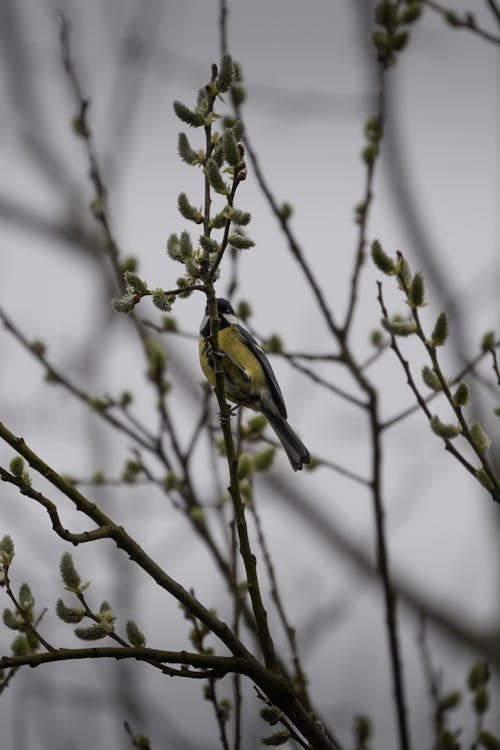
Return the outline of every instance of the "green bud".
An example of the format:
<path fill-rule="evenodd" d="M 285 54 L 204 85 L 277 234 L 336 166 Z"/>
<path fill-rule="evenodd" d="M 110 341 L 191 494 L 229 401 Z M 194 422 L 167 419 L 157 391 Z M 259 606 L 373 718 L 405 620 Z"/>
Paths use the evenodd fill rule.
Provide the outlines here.
<path fill-rule="evenodd" d="M 397 4 L 391 0 L 380 0 L 375 9 L 375 21 L 381 26 L 390 30 L 396 28 L 398 22 L 397 11 Z"/>
<path fill-rule="evenodd" d="M 237 118 L 232 125 L 233 132 L 235 137 L 238 142 L 242 140 L 244 136 L 245 131 L 245 127 L 243 121 Z"/>
<path fill-rule="evenodd" d="M 449 25 L 454 26 L 452 27 L 457 27 L 461 25 L 460 17 L 453 11 L 446 11 L 444 14 L 445 19 Z"/>
<path fill-rule="evenodd" d="M 120 405 L 124 408 L 126 408 L 132 404 L 134 399 L 133 394 L 129 391 L 126 390 L 121 393 L 120 398 Z"/>
<path fill-rule="evenodd" d="M 281 353 L 283 350 L 283 343 L 281 337 L 277 334 L 271 334 L 263 343 L 263 348 L 265 352 L 270 353 Z"/>
<path fill-rule="evenodd" d="M 186 220 L 191 221 L 198 224 L 202 223 L 203 217 L 200 211 L 190 204 L 186 194 L 183 192 L 179 194 L 177 203 L 179 212 Z"/>
<path fill-rule="evenodd" d="M 146 640 L 144 635 L 139 629 L 137 625 L 133 620 L 129 619 L 126 623 L 126 627 L 127 637 L 131 645 L 135 647 L 142 648 L 146 646 Z"/>
<path fill-rule="evenodd" d="M 487 351 L 493 349 L 495 345 L 495 332 L 491 330 L 483 335 L 481 342 L 481 347 L 483 351 Z"/>
<path fill-rule="evenodd" d="M 372 728 L 370 719 L 366 716 L 362 715 L 355 716 L 354 725 L 354 731 L 357 743 L 360 748 L 361 746 L 369 740 L 372 735 Z"/>
<path fill-rule="evenodd" d="M 76 624 L 80 622 L 85 616 L 85 610 L 80 607 L 68 607 L 64 604 L 63 600 L 59 598 L 56 603 L 56 614 L 63 622 L 71 624 Z"/>
<path fill-rule="evenodd" d="M 39 340 L 34 340 L 31 344 L 31 349 L 35 355 L 39 357 L 43 357 L 46 353 L 46 345 L 43 341 Z"/>
<path fill-rule="evenodd" d="M 491 491 L 494 489 L 494 485 L 488 473 L 483 469 L 481 468 L 476 470 L 475 475 L 478 480 L 483 487 L 489 491 Z"/>
<path fill-rule="evenodd" d="M 211 157 L 219 169 L 222 169 L 224 162 L 224 154 L 221 143 L 220 145 L 215 146 L 212 152 Z"/>
<path fill-rule="evenodd" d="M 364 220 L 366 216 L 366 212 L 367 206 L 366 202 L 362 202 L 358 204 L 354 207 L 355 221 L 356 224 L 361 224 Z"/>
<path fill-rule="evenodd" d="M 181 486 L 181 482 L 174 472 L 169 471 L 165 477 L 164 484 L 165 488 L 169 491 L 177 489 Z"/>
<path fill-rule="evenodd" d="M 391 45 L 393 50 L 399 52 L 403 50 L 407 43 L 409 38 L 409 33 L 403 30 L 398 32 L 393 36 Z"/>
<path fill-rule="evenodd" d="M 443 716 L 446 712 L 451 710 L 455 708 L 460 704 L 462 697 L 461 693 L 458 691 L 452 691 L 438 700 L 437 710 L 440 716 Z"/>
<path fill-rule="evenodd" d="M 245 226 L 249 224 L 251 220 L 251 213 L 234 209 L 232 217 L 232 221 L 234 225 Z"/>
<path fill-rule="evenodd" d="M 0 541 L 0 562 L 3 566 L 9 567 L 14 557 L 15 553 L 14 544 L 12 538 L 8 535 L 4 535 Z"/>
<path fill-rule="evenodd" d="M 190 235 L 188 231 L 182 231 L 180 235 L 179 244 L 179 253 L 182 260 L 184 260 L 188 257 L 192 256 L 193 252 L 193 248 Z"/>
<path fill-rule="evenodd" d="M 461 382 L 458 386 L 453 397 L 453 405 L 458 408 L 466 407 L 470 402 L 470 388 L 466 382 Z"/>
<path fill-rule="evenodd" d="M 372 167 L 376 160 L 379 154 L 379 147 L 377 143 L 371 143 L 362 150 L 362 158 L 364 162 L 368 167 Z"/>
<path fill-rule="evenodd" d="M 189 165 L 194 165 L 200 161 L 199 156 L 196 152 L 192 149 L 188 139 L 185 133 L 181 132 L 178 136 L 178 153 L 180 157 L 183 161 Z"/>
<path fill-rule="evenodd" d="M 281 216 L 284 221 L 288 221 L 293 215 L 293 207 L 290 203 L 286 202 L 284 202 L 281 206 L 279 210 Z"/>
<path fill-rule="evenodd" d="M 239 85 L 233 85 L 231 89 L 232 101 L 233 99 L 233 104 L 237 107 L 241 106 L 246 100 L 246 91 L 244 87 Z"/>
<path fill-rule="evenodd" d="M 205 125 L 205 118 L 201 112 L 192 110 L 178 100 L 174 100 L 173 106 L 175 113 L 180 120 L 192 127 L 200 127 Z"/>
<path fill-rule="evenodd" d="M 224 438 L 220 438 L 220 439 L 214 441 L 214 446 L 217 452 L 220 456 L 225 456 L 226 454 Z"/>
<path fill-rule="evenodd" d="M 239 233 L 234 233 L 228 236 L 228 243 L 234 248 L 240 250 L 248 249 L 254 247 L 255 243 L 250 239 Z"/>
<path fill-rule="evenodd" d="M 271 466 L 274 460 L 276 450 L 274 446 L 270 446 L 257 454 L 253 459 L 253 464 L 256 471 L 261 472 L 267 471 Z"/>
<path fill-rule="evenodd" d="M 436 372 L 428 366 L 424 366 L 422 370 L 422 377 L 423 381 L 429 388 L 435 392 L 438 392 L 442 390 L 442 385 L 438 376 Z"/>
<path fill-rule="evenodd" d="M 217 214 L 211 219 L 210 224 L 211 228 L 218 229 L 224 228 L 228 220 L 227 206 L 223 211 Z"/>
<path fill-rule="evenodd" d="M 404 337 L 409 336 L 415 333 L 417 329 L 416 325 L 413 321 L 397 320 L 390 320 L 386 318 L 382 318 L 381 323 L 384 329 L 393 336 L 400 336 Z"/>
<path fill-rule="evenodd" d="M 250 482 L 246 480 L 242 480 L 240 484 L 240 491 L 243 498 L 246 503 L 251 503 L 253 499 L 253 488 Z"/>
<path fill-rule="evenodd" d="M 371 247 L 371 256 L 374 263 L 380 271 L 387 275 L 394 275 L 395 271 L 395 265 L 393 260 L 385 253 L 379 240 L 373 240 Z"/>
<path fill-rule="evenodd" d="M 489 732 L 485 730 L 480 730 L 478 737 L 479 745 L 487 750 L 500 750 L 500 739 L 496 737 Z"/>
<path fill-rule="evenodd" d="M 382 122 L 379 116 L 372 116 L 366 121 L 364 129 L 364 134 L 368 141 L 372 142 L 376 142 L 380 141 L 382 134 Z"/>
<path fill-rule="evenodd" d="M 65 589 L 76 594 L 83 592 L 90 584 L 90 582 L 83 584 L 74 564 L 72 556 L 69 552 L 64 552 L 61 558 L 59 568 L 61 577 L 65 587 Z"/>
<path fill-rule="evenodd" d="M 477 691 L 473 701 L 473 705 L 475 710 L 477 714 L 482 715 L 488 710 L 490 703 L 488 690 L 484 687 L 480 687 Z"/>
<path fill-rule="evenodd" d="M 90 205 L 90 209 L 92 213 L 97 220 L 101 220 L 105 217 L 106 209 L 105 197 L 102 195 L 98 195 L 91 201 Z"/>
<path fill-rule="evenodd" d="M 22 635 L 18 635 L 14 640 L 11 646 L 12 651 L 14 656 L 26 656 L 31 653 L 31 649 L 26 636 Z"/>
<path fill-rule="evenodd" d="M 21 479 L 25 471 L 25 464 L 24 460 L 21 456 L 17 455 L 11 461 L 9 466 L 12 473 L 16 478 Z"/>
<path fill-rule="evenodd" d="M 426 304 L 425 301 L 425 290 L 423 276 L 421 273 L 417 273 L 413 278 L 409 289 L 408 298 L 409 304 L 413 307 L 422 307 Z"/>
<path fill-rule="evenodd" d="M 87 403 L 96 411 L 101 413 L 105 412 L 108 407 L 109 409 L 110 403 L 102 398 L 97 397 L 89 397 Z"/>
<path fill-rule="evenodd" d="M 408 291 L 409 288 L 412 282 L 412 274 L 408 262 L 401 252 L 397 251 L 396 273 L 398 277 L 398 283 L 400 288 L 404 291 Z"/>
<path fill-rule="evenodd" d="M 218 711 L 218 715 L 223 722 L 227 722 L 230 719 L 231 703 L 226 697 L 218 702 L 217 707 Z"/>
<path fill-rule="evenodd" d="M 248 420 L 246 428 L 251 435 L 260 436 L 264 430 L 267 424 L 266 418 L 262 415 L 259 415 Z"/>
<path fill-rule="evenodd" d="M 23 582 L 20 587 L 18 597 L 20 608 L 27 611 L 32 609 L 34 605 L 35 601 L 28 583 Z"/>
<path fill-rule="evenodd" d="M 137 294 L 144 295 L 148 290 L 148 286 L 141 278 L 131 271 L 126 271 L 124 274 L 124 278 L 128 291 Z"/>
<path fill-rule="evenodd" d="M 177 319 L 173 316 L 167 316 L 162 317 L 162 326 L 165 331 L 172 332 L 177 332 L 178 330 Z"/>
<path fill-rule="evenodd" d="M 217 253 L 220 248 L 219 243 L 214 240 L 210 237 L 203 234 L 199 238 L 200 245 L 204 251 L 210 254 Z"/>
<path fill-rule="evenodd" d="M 90 135 L 90 131 L 87 123 L 85 114 L 82 113 L 73 118 L 72 123 L 72 127 L 75 134 L 80 137 L 84 139 L 88 139 Z"/>
<path fill-rule="evenodd" d="M 188 512 L 189 517 L 194 524 L 198 526 L 205 526 L 205 515 L 203 507 L 199 505 L 189 508 L 189 514 Z"/>
<path fill-rule="evenodd" d="M 152 336 L 148 336 L 145 341 L 149 365 L 147 374 L 150 379 L 155 380 L 163 373 L 166 367 L 166 354 L 164 349 L 158 340 Z"/>
<path fill-rule="evenodd" d="M 272 726 L 276 725 L 284 716 L 283 712 L 277 707 L 273 705 L 265 705 L 260 711 L 260 715 L 262 719 Z"/>
<path fill-rule="evenodd" d="M 17 630 L 21 629 L 24 625 L 24 618 L 18 613 L 14 613 L 11 609 L 5 608 L 2 614 L 2 618 L 4 625 L 8 628 L 12 630 Z"/>
<path fill-rule="evenodd" d="M 121 297 L 112 299 L 111 304 L 112 307 L 115 312 L 127 314 L 133 311 L 137 302 L 136 296 L 132 294 L 128 294 Z"/>
<path fill-rule="evenodd" d="M 223 57 L 220 64 L 217 78 L 215 82 L 218 92 L 223 93 L 229 90 L 235 78 L 235 70 L 232 58 L 230 54 L 226 53 Z"/>
<path fill-rule="evenodd" d="M 185 289 L 186 291 L 179 293 L 179 297 L 184 298 L 188 298 L 193 291 L 187 288 L 193 281 L 186 279 L 188 278 L 180 277 L 176 281 L 177 287 L 180 289 Z"/>
<path fill-rule="evenodd" d="M 177 234 L 173 233 L 169 237 L 167 241 L 166 247 L 168 255 L 174 260 L 181 261 L 180 247 L 180 243 Z"/>
<path fill-rule="evenodd" d="M 415 22 L 422 15 L 422 9 L 421 2 L 409 2 L 399 15 L 399 20 L 401 24 L 408 25 Z"/>
<path fill-rule="evenodd" d="M 103 624 L 97 624 L 97 623 L 89 627 L 75 628 L 74 631 L 75 635 L 82 640 L 87 641 L 94 641 L 99 640 L 109 635 L 109 631 L 107 627 Z"/>
<path fill-rule="evenodd" d="M 374 329 L 370 334 L 370 341 L 371 345 L 380 350 L 384 348 L 386 344 L 386 340 L 384 338 L 383 332 L 379 329 Z"/>
<path fill-rule="evenodd" d="M 438 732 L 437 742 L 435 746 L 437 750 L 461 750 L 461 746 L 457 740 L 457 736 L 458 732 L 452 732 L 445 728 L 440 728 Z"/>
<path fill-rule="evenodd" d="M 488 436 L 483 429 L 481 425 L 478 421 L 474 421 L 469 427 L 471 440 L 474 446 L 478 451 L 483 452 L 487 450 L 491 446 L 491 441 Z"/>
<path fill-rule="evenodd" d="M 133 483 L 137 477 L 144 469 L 143 465 L 140 461 L 132 460 L 126 461 L 121 475 L 123 480 L 130 483 Z"/>
<path fill-rule="evenodd" d="M 205 173 L 211 187 L 219 194 L 227 196 L 231 191 L 224 181 L 220 172 L 217 164 L 213 158 L 211 158 L 206 162 Z"/>
<path fill-rule="evenodd" d="M 458 425 L 442 423 L 437 415 L 434 415 L 430 421 L 430 425 L 433 432 L 437 435 L 445 439 L 449 439 L 450 440 L 455 438 L 461 434 L 461 429 Z"/>
<path fill-rule="evenodd" d="M 441 346 L 445 343 L 449 333 L 448 317 L 447 313 L 443 311 L 439 314 L 437 319 L 433 330 L 431 336 L 431 343 L 434 347 Z"/>
<path fill-rule="evenodd" d="M 232 128 L 228 128 L 224 130 L 222 137 L 222 146 L 225 160 L 229 165 L 236 167 L 242 162 L 242 154 L 240 153 L 240 149 Z"/>
<path fill-rule="evenodd" d="M 197 97 L 196 112 L 201 114 L 205 116 L 208 112 L 209 106 L 209 98 L 208 94 L 207 87 L 202 87 L 198 90 Z M 208 122 L 205 120 L 205 124 Z"/>
<path fill-rule="evenodd" d="M 468 688 L 472 691 L 476 691 L 480 688 L 488 684 L 490 677 L 489 664 L 483 661 L 478 661 L 473 664 L 469 671 L 467 678 L 467 682 Z"/>
<path fill-rule="evenodd" d="M 249 303 L 245 300 L 240 300 L 236 308 L 236 315 L 243 321 L 247 321 L 250 317 L 252 313 L 252 309 Z"/>
<path fill-rule="evenodd" d="M 291 737 L 290 733 L 287 729 L 283 729 L 266 738 L 262 738 L 262 744 L 266 746 L 278 746 L 286 744 Z"/>
<path fill-rule="evenodd" d="M 244 452 L 239 456 L 238 463 L 238 476 L 240 479 L 244 479 L 248 477 L 252 474 L 253 467 L 252 458 L 249 454 Z"/>
<path fill-rule="evenodd" d="M 102 622 L 102 623 L 110 625 L 116 621 L 116 616 L 111 606 L 107 600 L 104 600 L 101 604 L 99 610 L 99 618 Z"/>
<path fill-rule="evenodd" d="M 389 39 L 387 34 L 384 30 L 380 28 L 376 28 L 372 33 L 371 38 L 373 44 L 377 50 L 381 53 L 387 53 L 390 47 Z"/>
<path fill-rule="evenodd" d="M 121 262 L 119 267 L 122 274 L 128 271 L 136 272 L 138 267 L 138 259 L 134 256 L 128 256 Z"/>
<path fill-rule="evenodd" d="M 162 289 L 158 288 L 153 291 L 152 296 L 152 300 L 154 305 L 159 309 L 164 312 L 169 312 L 175 299 L 175 295 L 167 294 Z"/>

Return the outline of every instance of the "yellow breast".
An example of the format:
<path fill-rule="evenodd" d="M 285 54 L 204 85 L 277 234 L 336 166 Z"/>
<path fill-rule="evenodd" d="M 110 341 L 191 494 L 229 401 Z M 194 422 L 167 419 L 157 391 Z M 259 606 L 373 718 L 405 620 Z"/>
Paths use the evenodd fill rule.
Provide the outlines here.
<path fill-rule="evenodd" d="M 219 331 L 219 349 L 229 356 L 221 361 L 225 379 L 226 396 L 235 403 L 259 410 L 260 394 L 267 386 L 264 371 L 259 361 L 248 347 L 242 341 L 237 331 L 230 326 Z M 215 387 L 215 377 L 211 360 L 207 357 L 204 340 L 200 337 L 199 350 L 200 364 L 206 378 L 211 385 Z"/>

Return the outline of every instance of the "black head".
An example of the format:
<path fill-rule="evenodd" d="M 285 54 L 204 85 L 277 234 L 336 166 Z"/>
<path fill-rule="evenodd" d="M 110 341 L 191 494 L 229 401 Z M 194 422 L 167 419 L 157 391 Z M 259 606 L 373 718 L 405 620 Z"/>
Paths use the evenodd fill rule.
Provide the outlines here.
<path fill-rule="evenodd" d="M 234 310 L 231 305 L 226 299 L 222 298 L 217 298 L 217 307 L 219 316 L 224 314 L 235 315 Z"/>
<path fill-rule="evenodd" d="M 223 298 L 217 298 L 217 309 L 220 320 L 220 328 L 221 330 L 237 321 L 234 310 L 229 302 Z M 208 337 L 210 330 L 210 323 L 208 305 L 206 305 L 204 317 L 201 325 L 200 332 L 203 336 Z"/>
<path fill-rule="evenodd" d="M 228 315 L 235 315 L 234 310 L 231 305 L 226 299 L 222 298 L 217 298 L 217 308 L 219 317 L 225 314 Z M 208 305 L 206 305 L 205 310 L 205 316 L 208 316 L 209 312 L 208 309 Z"/>

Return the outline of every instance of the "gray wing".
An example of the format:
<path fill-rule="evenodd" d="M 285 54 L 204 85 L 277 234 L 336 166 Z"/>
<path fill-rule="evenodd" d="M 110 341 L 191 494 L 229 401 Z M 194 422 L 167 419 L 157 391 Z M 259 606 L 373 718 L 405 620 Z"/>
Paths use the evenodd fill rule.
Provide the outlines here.
<path fill-rule="evenodd" d="M 263 369 L 268 386 L 278 413 L 283 419 L 287 420 L 287 413 L 283 397 L 270 363 L 268 359 L 263 351 L 249 332 L 241 325 L 235 324 L 235 325 L 242 340 L 249 348 L 258 360 Z"/>

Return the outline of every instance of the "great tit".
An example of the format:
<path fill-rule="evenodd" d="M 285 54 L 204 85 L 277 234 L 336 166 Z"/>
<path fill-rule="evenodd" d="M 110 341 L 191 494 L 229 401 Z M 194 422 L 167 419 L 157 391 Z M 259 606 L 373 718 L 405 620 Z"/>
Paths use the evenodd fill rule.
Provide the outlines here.
<path fill-rule="evenodd" d="M 245 406 L 264 414 L 280 441 L 294 470 L 301 470 L 304 464 L 310 463 L 310 453 L 289 425 L 287 421 L 287 413 L 282 394 L 270 364 L 262 349 L 235 314 L 229 302 L 222 298 L 217 298 L 218 315 L 220 320 L 218 338 L 219 349 L 222 357 L 222 365 L 225 381 L 225 394 L 229 400 L 238 405 Z M 209 383 L 215 387 L 215 378 L 210 341 L 210 320 L 207 306 L 200 329 L 199 352 L 201 367 Z"/>

